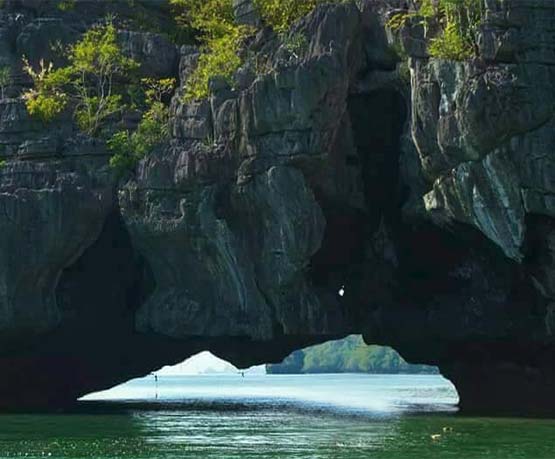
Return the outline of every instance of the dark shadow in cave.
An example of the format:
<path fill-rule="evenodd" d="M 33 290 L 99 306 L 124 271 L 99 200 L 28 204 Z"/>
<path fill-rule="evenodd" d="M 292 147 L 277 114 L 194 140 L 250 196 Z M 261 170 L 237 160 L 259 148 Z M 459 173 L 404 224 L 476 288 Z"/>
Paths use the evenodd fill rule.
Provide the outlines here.
<path fill-rule="evenodd" d="M 162 355 L 168 361 L 179 361 L 179 357 L 198 349 L 188 342 L 176 343 L 168 339 L 145 336 L 135 333 L 134 314 L 135 310 L 149 294 L 154 285 L 148 266 L 134 251 L 129 235 L 119 213 L 114 211 L 107 219 L 99 237 L 74 263 L 62 272 L 56 290 L 56 301 L 61 314 L 60 326 L 53 332 L 44 336 L 34 345 L 12 358 L 8 356 L 0 359 L 3 373 L 0 379 L 0 408 L 24 410 L 28 407 L 34 409 L 67 406 L 84 393 L 110 387 L 124 380 L 141 375 L 155 367 Z"/>
<path fill-rule="evenodd" d="M 349 101 L 349 109 L 355 145 L 357 149 L 362 175 L 366 205 L 366 223 L 368 232 L 374 233 L 382 218 L 390 219 L 399 213 L 401 202 L 401 194 L 399 184 L 399 163 L 401 144 L 401 139 L 407 118 L 407 103 L 398 91 L 391 89 L 382 89 L 368 94 L 352 96 Z"/>
<path fill-rule="evenodd" d="M 311 274 L 314 285 L 332 292 L 336 297 L 348 299 L 351 285 L 362 282 L 367 256 L 368 244 L 383 221 L 389 222 L 399 219 L 402 197 L 399 181 L 399 164 L 401 145 L 401 137 L 406 126 L 408 111 L 406 101 L 397 90 L 385 88 L 367 93 L 352 95 L 348 101 L 348 109 L 353 142 L 357 155 L 344 158 L 348 167 L 358 169 L 357 174 L 361 182 L 357 187 L 364 193 L 365 209 L 360 209 L 347 206 L 343 203 L 322 202 L 327 224 L 322 248 L 312 259 Z"/>

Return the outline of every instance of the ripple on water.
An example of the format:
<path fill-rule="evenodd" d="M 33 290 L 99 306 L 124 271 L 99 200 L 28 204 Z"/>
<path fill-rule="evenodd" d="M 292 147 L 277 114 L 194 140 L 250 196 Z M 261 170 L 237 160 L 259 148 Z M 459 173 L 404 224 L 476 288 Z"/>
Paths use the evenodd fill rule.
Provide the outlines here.
<path fill-rule="evenodd" d="M 462 418 L 453 414 L 456 397 L 451 385 L 438 376 L 414 377 L 380 377 L 344 375 L 306 377 L 232 378 L 197 378 L 160 380 L 159 399 L 155 400 L 152 380 L 136 381 L 112 391 L 90 397 L 75 412 L 55 415 L 0 415 L 0 458 L 24 457 L 33 458 L 53 457 L 67 459 L 87 458 L 104 459 L 130 458 L 137 459 L 229 459 L 280 458 L 327 459 L 420 459 L 429 457 L 451 459 L 551 459 L 555 458 L 555 425 L 554 421 Z"/>

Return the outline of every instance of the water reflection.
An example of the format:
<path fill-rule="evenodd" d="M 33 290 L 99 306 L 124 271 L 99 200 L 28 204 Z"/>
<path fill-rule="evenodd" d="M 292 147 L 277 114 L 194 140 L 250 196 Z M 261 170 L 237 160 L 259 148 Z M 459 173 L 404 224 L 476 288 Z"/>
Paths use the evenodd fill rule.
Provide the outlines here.
<path fill-rule="evenodd" d="M 458 398 L 455 388 L 449 381 L 438 375 L 251 375 L 243 379 L 237 375 L 230 375 L 160 378 L 157 387 L 152 377 L 135 380 L 114 389 L 84 397 L 85 401 L 121 401 L 134 402 L 155 400 L 164 404 L 177 402 L 191 404 L 202 402 L 211 404 L 244 405 L 258 404 L 267 406 L 298 407 L 304 410 L 332 410 L 353 413 L 372 414 L 414 411 L 435 411 L 450 412 L 455 411 Z"/>
<path fill-rule="evenodd" d="M 152 380 L 137 381 L 109 392 L 88 397 L 74 412 L 55 415 L 0 415 L 0 457 L 62 458 L 66 459 L 85 458 L 105 459 L 126 458 L 141 459 L 226 458 L 394 459 L 420 459 L 428 457 L 451 459 L 510 459 L 515 458 L 552 459 L 555 455 L 555 422 L 549 421 L 462 418 L 454 413 L 455 394 L 451 386 L 438 376 L 382 377 L 344 375 L 336 376 L 274 377 L 247 382 L 241 379 L 215 377 L 160 380 L 160 400 L 154 400 Z"/>

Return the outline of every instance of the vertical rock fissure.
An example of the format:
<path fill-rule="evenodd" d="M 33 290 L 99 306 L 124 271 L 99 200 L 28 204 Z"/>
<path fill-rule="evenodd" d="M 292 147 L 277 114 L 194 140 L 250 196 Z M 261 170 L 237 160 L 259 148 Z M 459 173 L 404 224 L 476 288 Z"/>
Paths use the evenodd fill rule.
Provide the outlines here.
<path fill-rule="evenodd" d="M 355 145 L 358 153 L 362 175 L 366 208 L 366 219 L 369 233 L 375 233 L 383 219 L 390 224 L 394 224 L 399 218 L 401 206 L 401 197 L 399 185 L 399 175 L 400 141 L 406 121 L 406 103 L 400 94 L 392 89 L 384 89 L 361 95 L 353 96 L 349 101 L 349 108 Z"/>
<path fill-rule="evenodd" d="M 355 170 L 348 175 L 355 181 L 347 188 L 359 191 L 362 197 L 361 205 L 346 206 L 344 202 L 337 204 L 319 199 L 326 218 L 326 229 L 321 249 L 312 259 L 311 274 L 315 285 L 338 297 L 338 301 L 344 305 L 354 324 L 360 324 L 365 311 L 360 304 L 367 304 L 368 295 L 378 297 L 383 288 L 375 288 L 374 282 L 379 282 L 382 268 L 372 256 L 375 239 L 381 237 L 378 233 L 389 232 L 400 223 L 401 195 L 399 165 L 401 146 L 401 137 L 406 126 L 407 116 L 406 102 L 398 91 L 385 88 L 367 93 L 352 95 L 347 102 L 350 132 L 345 135 L 351 138 L 352 151 L 340 153 L 348 167 Z"/>

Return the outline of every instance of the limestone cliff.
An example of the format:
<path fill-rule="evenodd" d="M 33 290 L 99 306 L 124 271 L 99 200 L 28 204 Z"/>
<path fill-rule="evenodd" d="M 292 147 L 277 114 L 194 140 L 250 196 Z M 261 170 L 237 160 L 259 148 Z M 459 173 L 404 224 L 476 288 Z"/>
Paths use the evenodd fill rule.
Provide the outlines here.
<path fill-rule="evenodd" d="M 140 61 L 145 75 L 178 76 L 181 84 L 172 101 L 171 141 L 150 153 L 130 176 L 120 180 L 107 165 L 109 154 L 103 142 L 81 135 L 68 116 L 47 127 L 30 118 L 19 95 L 29 82 L 21 70 L 21 55 L 35 62 L 50 55 L 46 42 L 71 42 L 105 11 L 107 2 L 78 2 L 74 11 L 61 11 L 42 1 L 8 0 L 0 13 L 0 64 L 11 66 L 14 81 L 0 105 L 0 204 L 0 403 L 10 407 L 59 405 L 207 349 L 239 366 L 279 361 L 295 348 L 355 333 L 363 334 L 367 342 L 392 346 L 411 362 L 436 365 L 456 384 L 464 410 L 555 414 L 555 166 L 555 5 L 550 0 L 486 0 L 477 58 L 466 62 L 440 61 L 425 54 L 422 31 L 416 26 L 395 37 L 384 27 L 393 2 L 370 1 L 322 6 L 293 26 L 290 35 L 303 34 L 308 40 L 301 52 L 291 52 L 280 37 L 262 27 L 245 51 L 265 58 L 264 72 L 247 63 L 237 74 L 235 87 L 214 79 L 210 99 L 185 104 L 182 93 L 199 51 L 191 46 L 178 47 L 158 33 L 122 29 L 119 36 L 127 53 Z M 238 2 L 238 20 L 259 22 L 248 2 Z M 391 46 L 401 39 L 408 61 L 399 58 Z M 166 14 L 151 5 L 152 14 Z M 122 1 L 119 14 L 127 14 Z"/>

